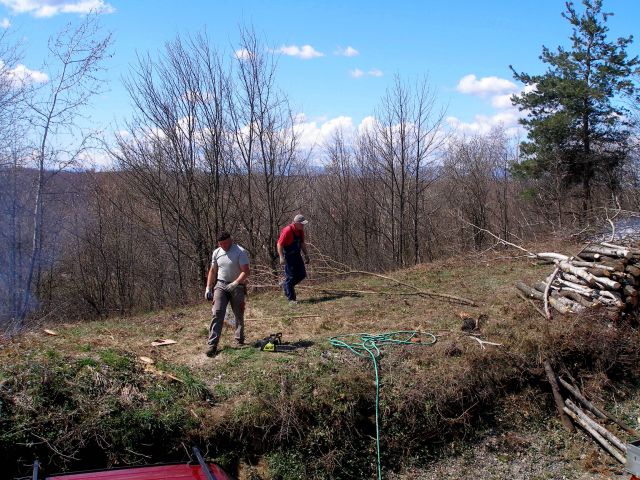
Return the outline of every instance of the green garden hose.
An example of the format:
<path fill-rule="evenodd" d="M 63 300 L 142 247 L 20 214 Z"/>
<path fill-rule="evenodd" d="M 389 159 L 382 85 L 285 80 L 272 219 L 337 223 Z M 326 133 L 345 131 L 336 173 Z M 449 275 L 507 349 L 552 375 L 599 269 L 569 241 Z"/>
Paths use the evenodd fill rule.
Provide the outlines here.
<path fill-rule="evenodd" d="M 415 331 L 398 331 L 378 334 L 363 333 L 349 334 L 334 336 L 329 339 L 330 344 L 337 348 L 345 348 L 361 358 L 370 357 L 374 366 L 376 391 L 375 408 L 376 430 L 377 470 L 379 480 L 382 480 L 381 467 L 380 442 L 379 411 L 379 372 L 377 359 L 381 353 L 380 348 L 389 345 L 403 345 L 426 346 L 432 345 L 436 342 L 436 338 L 434 334 Z"/>

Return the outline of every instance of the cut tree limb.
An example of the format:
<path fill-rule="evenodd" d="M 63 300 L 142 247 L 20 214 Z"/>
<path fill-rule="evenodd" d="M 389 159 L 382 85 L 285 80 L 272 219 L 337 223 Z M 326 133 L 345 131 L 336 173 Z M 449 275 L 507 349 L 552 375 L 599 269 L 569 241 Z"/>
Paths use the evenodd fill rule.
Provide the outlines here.
<path fill-rule="evenodd" d="M 555 270 L 548 279 L 545 288 L 543 295 L 544 307 L 544 311 L 547 319 L 551 320 L 552 316 L 549 308 L 549 290 L 551 285 L 555 279 L 555 278 L 560 271 L 560 267 L 556 266 Z"/>
<path fill-rule="evenodd" d="M 530 298 L 528 298 L 520 292 L 517 292 L 518 296 L 524 300 L 525 300 L 530 303 L 530 304 L 542 317 L 546 319 L 546 316 L 542 310 L 540 310 Z"/>
<path fill-rule="evenodd" d="M 604 246 L 596 245 L 589 245 L 582 250 L 586 253 L 592 253 L 621 258 L 628 259 L 632 258 L 632 253 L 628 249 L 624 248 L 613 248 Z"/>
<path fill-rule="evenodd" d="M 530 298 L 534 298 L 539 300 L 543 300 L 543 293 L 536 290 L 528 286 L 522 282 L 517 282 L 516 287 L 518 289 Z M 549 304 L 560 313 L 565 314 L 570 313 L 571 310 L 570 307 L 562 303 L 557 299 L 553 297 L 549 297 Z M 548 318 L 546 314 L 545 313 L 545 318 Z"/>
<path fill-rule="evenodd" d="M 596 422 L 592 419 L 581 409 L 576 405 L 569 399 L 565 399 L 566 406 L 576 413 L 579 417 L 587 423 L 595 430 L 603 436 L 617 448 L 623 452 L 626 452 L 627 449 L 625 444 L 616 436 L 611 432 Z"/>
<path fill-rule="evenodd" d="M 572 432 L 575 430 L 570 420 L 564 410 L 564 403 L 557 384 L 556 376 L 548 360 L 545 360 L 543 363 L 547 377 L 551 386 L 555 403 L 560 417 L 563 424 L 568 431 Z"/>
<path fill-rule="evenodd" d="M 485 349 L 485 345 L 502 346 L 502 344 L 488 341 L 482 340 L 475 336 L 471 335 L 466 335 L 466 337 L 473 339 L 479 343 L 482 349 Z"/>
<path fill-rule="evenodd" d="M 595 415 L 602 419 L 606 418 L 617 424 L 626 431 L 635 437 L 640 437 L 640 433 L 635 430 L 622 421 L 605 410 L 602 410 L 597 407 L 584 396 L 576 386 L 571 384 L 560 377 L 559 380 L 563 387 L 568 391 L 581 403 Z"/>
<path fill-rule="evenodd" d="M 626 461 L 623 455 L 610 444 L 605 438 L 596 431 L 586 422 L 577 415 L 577 414 L 567 407 L 563 407 L 563 411 L 568 415 L 597 441 L 600 443 L 603 448 L 621 463 L 625 465 Z"/>
<path fill-rule="evenodd" d="M 477 303 L 472 300 L 447 294 L 442 294 L 429 291 L 423 290 L 415 286 L 398 280 L 388 276 L 371 272 L 357 270 L 353 270 L 349 272 L 344 272 L 347 274 L 357 274 L 368 275 L 389 280 L 398 284 L 412 289 L 421 295 L 429 297 L 442 299 L 471 306 L 477 306 Z"/>
<path fill-rule="evenodd" d="M 557 267 L 564 272 L 569 273 L 581 279 L 586 282 L 590 286 L 595 285 L 596 281 L 594 276 L 588 273 L 585 269 L 574 266 L 568 262 L 564 261 L 562 262 L 558 262 Z"/>

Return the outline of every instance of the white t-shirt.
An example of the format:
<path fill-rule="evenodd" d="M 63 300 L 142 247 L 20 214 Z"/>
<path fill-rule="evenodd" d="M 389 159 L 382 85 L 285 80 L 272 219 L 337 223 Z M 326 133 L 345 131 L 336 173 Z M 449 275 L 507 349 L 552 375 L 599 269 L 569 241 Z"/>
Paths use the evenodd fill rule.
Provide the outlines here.
<path fill-rule="evenodd" d="M 234 243 L 233 243 L 229 249 L 225 252 L 222 248 L 218 247 L 213 251 L 211 264 L 218 266 L 217 279 L 228 282 L 232 282 L 240 275 L 241 271 L 240 266 L 249 264 L 249 259 L 246 250 L 242 247 Z"/>

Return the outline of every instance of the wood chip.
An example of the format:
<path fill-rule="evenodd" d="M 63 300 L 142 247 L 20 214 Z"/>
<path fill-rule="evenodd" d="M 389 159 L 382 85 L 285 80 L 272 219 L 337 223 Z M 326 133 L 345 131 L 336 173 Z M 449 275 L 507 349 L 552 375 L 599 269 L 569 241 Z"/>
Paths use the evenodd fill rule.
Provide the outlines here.
<path fill-rule="evenodd" d="M 181 379 L 171 374 L 166 372 L 160 371 L 165 376 L 170 379 L 181 383 L 183 383 L 185 382 Z"/>
<path fill-rule="evenodd" d="M 178 343 L 174 340 L 170 339 L 164 339 L 162 340 L 157 340 L 152 342 L 151 345 L 152 346 L 164 346 Z"/>
<path fill-rule="evenodd" d="M 149 364 L 153 364 L 155 363 L 154 360 L 148 357 L 144 356 L 139 356 L 138 359 L 144 363 Z"/>
<path fill-rule="evenodd" d="M 42 330 L 47 334 L 49 335 L 56 336 L 59 334 L 53 330 L 47 329 Z"/>

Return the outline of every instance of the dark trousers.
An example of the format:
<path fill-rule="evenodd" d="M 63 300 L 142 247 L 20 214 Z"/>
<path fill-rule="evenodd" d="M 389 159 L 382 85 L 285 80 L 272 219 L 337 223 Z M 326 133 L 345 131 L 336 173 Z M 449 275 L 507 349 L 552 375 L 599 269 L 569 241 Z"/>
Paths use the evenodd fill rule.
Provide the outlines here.
<path fill-rule="evenodd" d="M 283 286 L 285 294 L 290 301 L 296 299 L 295 285 L 296 285 L 306 278 L 306 269 L 300 253 L 286 256 L 285 271 L 285 280 Z"/>

